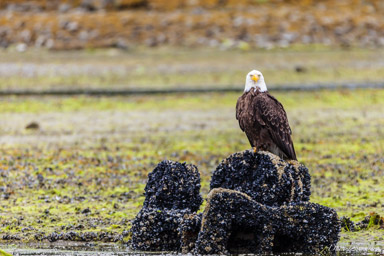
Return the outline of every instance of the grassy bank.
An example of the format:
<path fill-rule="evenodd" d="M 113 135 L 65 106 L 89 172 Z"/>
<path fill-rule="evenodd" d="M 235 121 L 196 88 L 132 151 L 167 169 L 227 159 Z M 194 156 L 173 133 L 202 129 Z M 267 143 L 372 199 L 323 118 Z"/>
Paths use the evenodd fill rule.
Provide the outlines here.
<path fill-rule="evenodd" d="M 257 69 L 262 71 L 270 88 L 288 84 L 305 85 L 316 83 L 361 83 L 380 82 L 384 81 L 384 50 L 367 50 L 359 49 L 343 50 L 327 47 L 313 47 L 297 46 L 287 50 L 281 49 L 272 50 L 244 51 L 238 50 L 224 51 L 208 48 L 191 49 L 179 48 L 159 48 L 155 49 L 141 48 L 125 51 L 115 49 L 60 52 L 51 52 L 40 50 L 30 50 L 24 53 L 19 53 L 11 49 L 0 51 L 0 89 L 60 89 L 111 88 L 115 89 L 128 88 L 154 88 L 158 89 L 181 88 L 204 88 L 208 87 L 219 88 L 227 87 L 242 88 L 244 83 L 244 78 L 247 72 L 253 69 Z"/>

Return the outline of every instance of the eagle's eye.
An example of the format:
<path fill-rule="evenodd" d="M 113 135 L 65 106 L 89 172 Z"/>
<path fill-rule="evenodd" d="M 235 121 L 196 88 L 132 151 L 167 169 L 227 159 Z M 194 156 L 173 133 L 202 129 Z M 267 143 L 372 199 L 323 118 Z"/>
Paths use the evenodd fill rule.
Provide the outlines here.
<path fill-rule="evenodd" d="M 261 75 L 259 73 L 258 75 L 259 79 Z"/>

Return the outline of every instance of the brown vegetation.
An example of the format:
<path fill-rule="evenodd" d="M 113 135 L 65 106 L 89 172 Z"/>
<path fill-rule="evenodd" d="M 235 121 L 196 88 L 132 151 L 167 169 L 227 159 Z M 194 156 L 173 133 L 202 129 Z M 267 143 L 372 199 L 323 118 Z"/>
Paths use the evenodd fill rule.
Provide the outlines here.
<path fill-rule="evenodd" d="M 293 5 L 307 7 L 318 5 L 346 6 L 352 9 L 359 6 L 363 3 L 366 5 L 370 5 L 377 9 L 379 8 L 383 8 L 383 3 L 379 0 L 371 0 L 367 1 L 357 0 L 341 0 L 337 1 L 327 0 L 195 0 L 191 1 L 181 0 L 48 0 L 33 0 L 29 1 L 23 0 L 2 0 L 0 3 L 0 8 L 21 8 L 34 7 L 34 9 L 45 10 L 58 10 L 64 6 L 68 8 L 79 8 L 77 7 L 89 8 L 93 10 L 118 10 L 139 8 L 157 10 L 170 10 L 190 8 L 200 7 L 207 8 L 238 7 L 247 7 L 251 5 L 266 5 L 278 7 L 285 5 Z"/>
<path fill-rule="evenodd" d="M 30 46 L 44 47 L 56 49 L 72 49 L 88 47 L 115 47 L 126 48 L 132 45 L 144 44 L 148 46 L 167 45 L 229 47 L 258 47 L 262 48 L 285 47 L 294 44 L 320 44 L 344 46 L 384 46 L 384 3 L 378 0 L 366 1 L 351 0 L 333 1 L 293 0 L 287 1 L 235 0 L 202 0 L 190 1 L 172 0 L 168 1 L 160 0 L 89 0 L 45 1 L 41 0 L 29 1 L 19 0 L 15 1 L 3 0 L 0 4 L 0 39 L 0 46 L 6 47 L 12 44 L 21 43 Z"/>

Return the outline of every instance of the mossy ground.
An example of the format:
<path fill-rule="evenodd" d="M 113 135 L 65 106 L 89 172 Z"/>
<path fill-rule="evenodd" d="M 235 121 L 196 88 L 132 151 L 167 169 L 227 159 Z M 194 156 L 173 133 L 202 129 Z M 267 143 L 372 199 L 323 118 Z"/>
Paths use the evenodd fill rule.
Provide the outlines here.
<path fill-rule="evenodd" d="M 108 237 L 102 241 L 110 241 L 130 229 L 130 221 L 138 212 L 144 199 L 143 193 L 148 173 L 164 158 L 197 165 L 201 174 L 203 196 L 207 196 L 211 174 L 222 159 L 233 153 L 250 147 L 245 135 L 239 129 L 235 116 L 236 93 L 210 93 L 206 94 L 188 94 L 120 97 L 0 97 L 0 116 L 2 123 L 0 130 L 0 193 L 0 237 L 2 243 L 9 243 L 8 239 L 13 241 L 32 242 L 54 232 L 94 232 Z M 308 92 L 278 92 L 273 93 L 285 106 L 293 132 L 293 138 L 299 160 L 308 167 L 312 176 L 312 194 L 311 201 L 335 208 L 340 216 L 350 217 L 354 220 L 360 220 L 372 211 L 384 216 L 384 115 L 384 90 L 373 89 Z M 376 242 L 376 246 L 383 246 L 384 231 L 372 226 L 369 230 L 355 233 L 343 231 L 341 243 L 345 244 L 363 241 Z M 26 130 L 25 126 L 32 121 L 37 122 L 40 128 L 36 130 Z M 124 235 L 120 241 L 126 241 L 130 237 Z M 238 84 L 243 82 L 243 73 Z"/>

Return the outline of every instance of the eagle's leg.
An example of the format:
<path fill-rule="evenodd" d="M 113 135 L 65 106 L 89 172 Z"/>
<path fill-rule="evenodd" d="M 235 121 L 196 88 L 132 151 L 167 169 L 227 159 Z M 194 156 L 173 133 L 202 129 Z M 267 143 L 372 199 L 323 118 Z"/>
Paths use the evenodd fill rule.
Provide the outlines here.
<path fill-rule="evenodd" d="M 257 151 L 257 147 L 253 147 L 253 153 L 256 153 Z"/>

